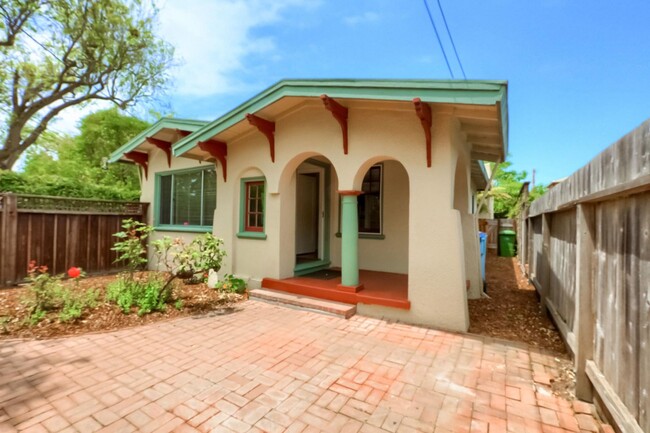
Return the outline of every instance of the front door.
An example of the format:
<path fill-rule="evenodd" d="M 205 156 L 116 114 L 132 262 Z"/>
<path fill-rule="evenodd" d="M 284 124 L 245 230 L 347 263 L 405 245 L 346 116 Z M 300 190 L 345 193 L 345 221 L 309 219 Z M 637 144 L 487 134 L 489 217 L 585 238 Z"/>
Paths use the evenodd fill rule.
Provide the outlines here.
<path fill-rule="evenodd" d="M 321 196 L 321 172 L 305 173 L 298 172 L 296 181 L 296 264 L 299 264 L 317 261 L 321 258 L 320 245 Z"/>

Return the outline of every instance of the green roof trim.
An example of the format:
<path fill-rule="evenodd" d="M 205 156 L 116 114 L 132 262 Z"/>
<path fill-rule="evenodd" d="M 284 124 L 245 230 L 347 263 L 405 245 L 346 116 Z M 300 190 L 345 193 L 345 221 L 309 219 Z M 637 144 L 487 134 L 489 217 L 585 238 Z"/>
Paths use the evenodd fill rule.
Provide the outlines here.
<path fill-rule="evenodd" d="M 113 163 L 121 159 L 124 154 L 135 149 L 145 141 L 146 137 L 154 135 L 164 128 L 175 129 L 184 129 L 192 131 L 196 131 L 208 123 L 207 121 L 173 118 L 166 117 L 159 120 L 150 127 L 142 132 L 113 152 L 109 157 L 108 162 Z"/>
<path fill-rule="evenodd" d="M 205 125 L 190 135 L 178 141 L 173 147 L 173 156 L 179 156 L 196 146 L 197 142 L 209 139 L 244 119 L 247 113 L 254 113 L 284 97 L 318 97 L 324 93 L 333 98 L 354 99 L 409 101 L 416 97 L 425 102 L 436 103 L 449 103 L 479 105 L 494 105 L 501 102 L 501 112 L 505 155 L 507 151 L 508 122 L 507 115 L 507 81 L 491 80 L 362 80 L 340 79 L 338 80 L 282 80 L 213 121 Z"/>

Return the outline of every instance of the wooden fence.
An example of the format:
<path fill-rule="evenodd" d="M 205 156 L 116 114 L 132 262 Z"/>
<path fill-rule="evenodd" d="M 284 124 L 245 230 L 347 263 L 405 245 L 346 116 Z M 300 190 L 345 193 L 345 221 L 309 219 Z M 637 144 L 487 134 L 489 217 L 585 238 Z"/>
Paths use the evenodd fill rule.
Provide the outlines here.
<path fill-rule="evenodd" d="M 519 223 L 523 237 L 520 241 L 520 260 L 528 267 L 529 275 L 573 354 L 576 364 L 578 397 L 589 401 L 593 398 L 604 413 L 624 432 L 650 432 L 650 134 L 650 120 L 601 153 L 588 164 L 523 210 Z"/>
<path fill-rule="evenodd" d="M 498 235 L 503 230 L 516 230 L 517 228 L 514 219 L 479 219 L 479 230 L 487 234 L 487 249 L 494 249 L 498 250 Z"/>
<path fill-rule="evenodd" d="M 128 218 L 145 221 L 148 203 L 123 202 L 7 194 L 0 194 L 0 287 L 13 285 L 24 279 L 30 260 L 35 260 L 38 265 L 47 265 L 51 274 L 63 273 L 71 266 L 82 267 L 88 274 L 118 269 L 120 265 L 115 263 L 116 253 L 110 250 L 115 240 L 112 235 L 121 229 L 121 220 Z"/>

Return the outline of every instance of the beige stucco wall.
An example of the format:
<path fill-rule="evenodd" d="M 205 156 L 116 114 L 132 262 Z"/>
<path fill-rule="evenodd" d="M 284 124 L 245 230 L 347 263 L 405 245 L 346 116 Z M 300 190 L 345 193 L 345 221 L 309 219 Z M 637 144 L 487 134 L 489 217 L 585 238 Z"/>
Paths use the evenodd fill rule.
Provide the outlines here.
<path fill-rule="evenodd" d="M 228 143 L 228 181 L 224 183 L 221 170 L 217 168 L 217 204 L 214 233 L 223 239 L 228 256 L 225 261 L 223 271 L 251 278 L 253 288 L 264 277 L 282 278 L 292 276 L 295 262 L 295 169 L 308 157 L 323 156 L 332 163 L 332 190 L 359 190 L 367 168 L 378 162 L 384 162 L 384 240 L 359 240 L 359 258 L 361 268 L 409 274 L 409 297 L 412 306 L 409 311 L 386 308 L 360 306 L 359 311 L 366 314 L 463 331 L 468 327 L 466 268 L 471 268 L 464 255 L 471 246 L 467 239 L 469 225 L 454 204 L 456 164 L 459 155 L 466 150 L 459 123 L 448 115 L 434 114 L 432 133 L 432 168 L 426 165 L 425 141 L 421 125 L 410 103 L 352 102 L 349 107 L 349 154 L 344 156 L 340 126 L 317 99 L 276 119 L 276 159 L 271 161 L 268 142 L 262 134 L 252 129 Z M 240 179 L 262 176 L 267 180 L 265 239 L 243 239 L 236 236 L 239 227 Z M 335 237 L 338 227 L 338 194 L 331 193 L 330 241 L 332 265 L 340 265 L 340 239 Z M 160 155 L 153 153 L 150 164 L 150 182 L 155 171 L 164 168 Z M 142 200 L 153 202 L 153 184 L 144 183 Z M 199 165 L 196 161 L 175 159 L 173 169 Z"/>

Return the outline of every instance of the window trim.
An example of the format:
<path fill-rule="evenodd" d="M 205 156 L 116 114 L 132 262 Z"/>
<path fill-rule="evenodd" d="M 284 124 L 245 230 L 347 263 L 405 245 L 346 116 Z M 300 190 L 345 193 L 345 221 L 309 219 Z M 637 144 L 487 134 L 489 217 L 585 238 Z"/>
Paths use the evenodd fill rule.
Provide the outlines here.
<path fill-rule="evenodd" d="M 161 217 L 160 213 L 161 211 L 160 207 L 162 203 L 162 177 L 201 171 L 214 170 L 215 178 L 215 195 L 218 189 L 218 179 L 215 166 L 204 166 L 160 172 L 155 173 L 154 212 L 154 229 L 157 231 L 194 232 L 212 232 L 214 222 L 209 225 L 191 225 L 169 224 L 160 224 Z M 203 195 L 204 175 L 202 175 L 201 180 L 202 199 L 201 202 L 201 216 L 203 216 L 204 197 Z M 217 199 L 215 197 L 215 209 L 216 211 Z M 173 194 L 173 179 L 172 177 L 172 196 Z"/>
<path fill-rule="evenodd" d="M 239 232 L 235 235 L 239 238 L 258 239 L 264 240 L 268 237 L 265 232 L 266 226 L 266 200 L 267 190 L 266 179 L 263 175 L 258 177 L 240 178 L 240 201 L 239 224 Z M 248 201 L 248 184 L 261 183 L 264 187 L 264 193 L 262 197 L 262 226 L 261 230 L 248 230 L 247 221 L 246 221 L 248 213 L 247 209 Z"/>

